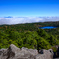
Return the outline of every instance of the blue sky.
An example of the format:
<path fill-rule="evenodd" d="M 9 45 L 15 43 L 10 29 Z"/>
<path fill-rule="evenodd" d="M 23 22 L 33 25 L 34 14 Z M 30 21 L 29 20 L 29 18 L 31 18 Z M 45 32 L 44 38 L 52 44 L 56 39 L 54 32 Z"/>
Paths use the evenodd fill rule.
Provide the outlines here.
<path fill-rule="evenodd" d="M 0 0 L 0 17 L 5 17 L 9 16 L 16 17 L 37 17 L 50 16 L 59 16 L 59 1 L 57 0 Z"/>

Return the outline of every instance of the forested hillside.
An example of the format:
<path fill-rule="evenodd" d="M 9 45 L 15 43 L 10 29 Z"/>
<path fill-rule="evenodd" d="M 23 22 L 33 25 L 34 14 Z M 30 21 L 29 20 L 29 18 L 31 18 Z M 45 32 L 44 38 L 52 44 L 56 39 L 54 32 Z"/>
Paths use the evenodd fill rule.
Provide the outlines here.
<path fill-rule="evenodd" d="M 33 48 L 34 50 L 34 48 L 39 50 L 40 49 L 48 49 L 52 47 L 52 46 L 59 45 L 59 28 L 58 26 L 59 26 L 59 24 L 58 24 L 59 22 L 44 22 L 46 23 L 32 23 L 24 24 L 10 25 L 0 25 L 0 49 L 3 48 L 8 48 L 10 44 L 14 44 L 20 48 L 22 47 Z M 58 28 L 54 29 L 39 29 L 39 27 L 43 27 L 44 26 L 57 26 Z M 53 47 L 54 51 L 55 51 L 55 50 Z"/>

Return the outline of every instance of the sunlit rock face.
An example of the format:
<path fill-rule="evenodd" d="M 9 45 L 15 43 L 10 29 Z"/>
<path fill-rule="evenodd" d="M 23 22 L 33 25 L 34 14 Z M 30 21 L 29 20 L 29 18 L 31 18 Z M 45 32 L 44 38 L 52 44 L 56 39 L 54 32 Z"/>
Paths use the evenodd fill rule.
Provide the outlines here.
<path fill-rule="evenodd" d="M 46 49 L 39 50 L 39 54 L 38 51 L 35 49 L 30 49 L 23 47 L 21 49 L 12 44 L 8 47 L 10 48 L 4 49 L 0 49 L 0 59 L 53 59 L 53 54 L 54 53 L 50 52 L 50 50 L 44 50 Z M 53 50 L 51 50 L 51 51 L 52 51 Z"/>

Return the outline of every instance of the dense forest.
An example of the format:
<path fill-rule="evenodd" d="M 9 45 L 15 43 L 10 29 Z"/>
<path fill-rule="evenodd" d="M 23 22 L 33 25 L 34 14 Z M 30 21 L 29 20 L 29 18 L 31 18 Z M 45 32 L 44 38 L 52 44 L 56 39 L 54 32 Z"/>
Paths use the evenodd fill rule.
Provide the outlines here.
<path fill-rule="evenodd" d="M 23 24 L 9 25 L 0 25 L 0 49 L 3 48 L 8 48 L 10 44 L 14 44 L 18 47 L 20 48 L 25 47 L 35 49 L 39 49 L 37 50 L 42 49 L 47 49 L 51 48 L 55 51 L 57 50 L 54 48 L 52 48 L 52 46 L 59 45 L 59 22 L 41 22 L 39 23 L 29 23 Z M 39 27 L 43 27 L 44 26 L 54 26 L 58 27 L 54 29 L 39 29 Z"/>

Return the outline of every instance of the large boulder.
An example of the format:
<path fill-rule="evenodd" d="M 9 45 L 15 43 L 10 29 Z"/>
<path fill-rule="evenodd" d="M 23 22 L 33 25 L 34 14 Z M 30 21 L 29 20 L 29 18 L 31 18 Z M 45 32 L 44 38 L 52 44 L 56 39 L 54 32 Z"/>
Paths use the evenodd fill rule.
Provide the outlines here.
<path fill-rule="evenodd" d="M 19 54 L 20 50 L 21 49 L 15 46 L 16 45 L 11 44 L 8 49 L 7 52 L 8 50 L 8 55 L 13 56 L 17 56 Z"/>

